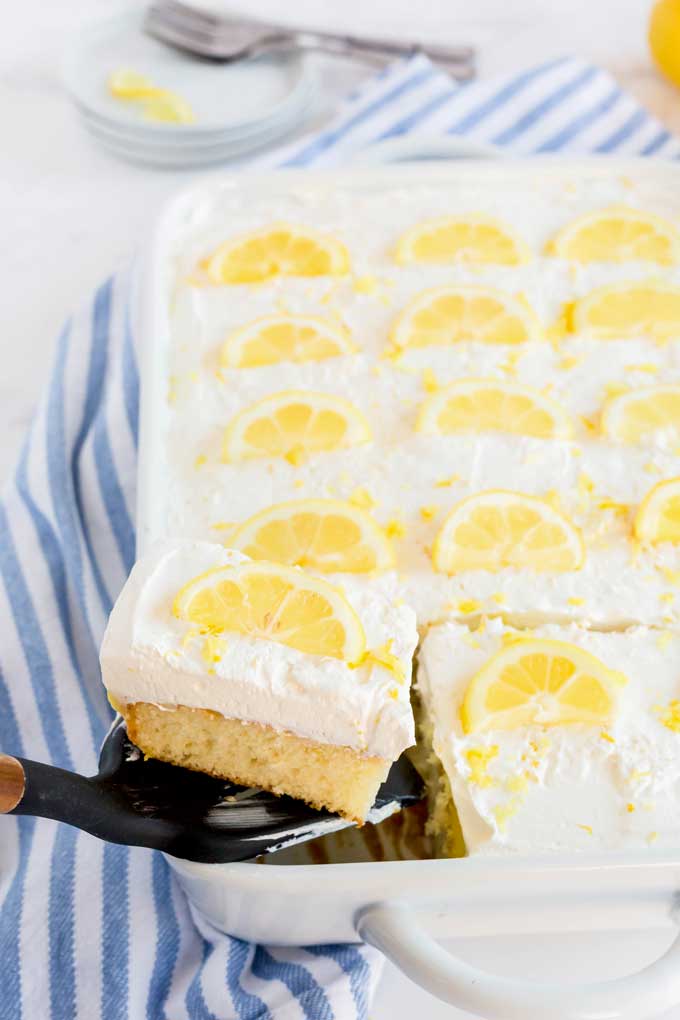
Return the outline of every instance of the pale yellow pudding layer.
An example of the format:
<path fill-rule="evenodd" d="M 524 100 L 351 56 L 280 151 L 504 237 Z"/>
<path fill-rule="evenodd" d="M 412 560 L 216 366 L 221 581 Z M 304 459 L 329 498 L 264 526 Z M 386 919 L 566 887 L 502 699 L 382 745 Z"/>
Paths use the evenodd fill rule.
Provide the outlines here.
<path fill-rule="evenodd" d="M 130 738 L 148 756 L 248 786 L 253 786 L 302 799 L 314 807 L 332 811 L 351 821 L 361 824 L 373 805 L 379 787 L 387 775 L 391 762 L 378 757 L 363 756 L 351 748 L 321 744 L 268 726 L 227 718 L 215 712 L 183 706 L 161 706 L 145 703 L 122 706 Z"/>
<path fill-rule="evenodd" d="M 680 802 L 680 635 L 638 627 L 619 633 L 597 633 L 578 626 L 546 625 L 521 633 L 494 619 L 475 632 L 454 622 L 431 628 L 420 649 L 417 688 L 424 709 L 424 733 L 431 733 L 435 778 L 432 823 L 444 853 L 458 852 L 456 823 L 452 811 L 454 802 L 468 854 L 636 848 L 650 845 L 677 846 L 677 821 Z M 604 707 L 601 687 L 591 702 L 603 717 L 581 722 L 536 721 L 516 726 L 496 718 L 466 715 L 468 692 L 475 677 L 498 655 L 509 649 L 527 647 L 535 640 L 546 641 L 553 654 L 558 642 L 597 660 L 613 703 Z M 539 695 L 539 719 L 554 706 L 552 697 Z"/>

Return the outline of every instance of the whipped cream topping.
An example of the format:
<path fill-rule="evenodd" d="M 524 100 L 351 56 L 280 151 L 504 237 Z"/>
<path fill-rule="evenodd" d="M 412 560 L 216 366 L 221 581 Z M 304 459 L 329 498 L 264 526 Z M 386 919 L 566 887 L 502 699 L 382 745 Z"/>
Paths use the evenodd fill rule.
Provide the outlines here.
<path fill-rule="evenodd" d="M 335 658 L 311 656 L 281 644 L 227 632 L 218 640 L 219 656 L 214 656 L 204 636 L 193 634 L 191 625 L 173 616 L 172 603 L 179 590 L 197 575 L 214 568 L 236 564 L 247 559 L 239 553 L 205 542 L 166 541 L 157 544 L 137 563 L 112 612 L 101 650 L 102 677 L 110 694 L 120 703 L 148 702 L 169 708 L 178 705 L 213 710 L 227 717 L 274 727 L 318 742 L 351 747 L 360 753 L 392 760 L 414 742 L 414 727 L 409 697 L 411 662 L 417 638 L 414 613 L 406 606 L 390 605 L 384 598 L 349 581 L 343 585 L 345 595 L 359 617 L 365 632 L 367 650 L 377 649 L 391 641 L 391 651 L 402 664 L 406 679 L 399 683 L 392 671 L 371 661 L 354 668 Z"/>
<path fill-rule="evenodd" d="M 372 513 L 383 526 L 395 522 L 401 532 L 394 540 L 398 568 L 368 579 L 367 584 L 391 599 L 403 599 L 414 608 L 421 625 L 455 614 L 512 612 L 519 618 L 587 619 L 601 626 L 620 626 L 635 621 L 656 625 L 679 621 L 680 550 L 668 544 L 651 550 L 636 550 L 631 541 L 631 521 L 637 507 L 651 487 L 663 478 L 680 475 L 680 458 L 672 453 L 589 442 L 580 447 L 569 441 L 547 441 L 515 436 L 426 436 L 411 433 L 397 443 L 326 453 L 309 459 L 297 468 L 284 460 L 206 465 L 195 471 L 188 463 L 185 468 L 197 479 L 196 487 L 186 486 L 184 499 L 168 510 L 169 533 L 208 537 L 229 544 L 229 526 L 274 503 L 310 497 L 349 499 L 363 489 L 375 503 Z M 583 533 L 587 557 L 581 569 L 565 573 L 538 573 L 510 568 L 488 571 L 466 571 L 450 577 L 434 570 L 430 551 L 448 512 L 461 500 L 477 491 L 507 489 L 557 500 L 559 507 Z"/>
<path fill-rule="evenodd" d="M 486 853 L 611 849 L 654 845 L 677 846 L 677 820 L 680 809 L 680 713 L 676 730 L 663 723 L 670 702 L 680 698 L 680 634 L 636 627 L 620 633 L 598 633 L 576 626 L 545 625 L 535 629 L 534 635 L 573 643 L 599 658 L 607 667 L 623 673 L 629 680 L 620 693 L 616 716 L 606 727 L 573 725 L 548 727 L 532 726 L 510 730 L 463 734 L 459 712 L 470 679 L 502 646 L 502 637 L 513 631 L 495 619 L 475 633 L 454 622 L 431 628 L 420 649 L 417 686 L 434 728 L 434 749 L 448 775 L 469 854 Z"/>
<path fill-rule="evenodd" d="M 662 177 L 651 185 L 595 173 L 577 188 L 567 173 L 527 174 L 509 168 L 500 190 L 497 177 L 457 175 L 455 190 L 446 182 L 379 188 L 287 180 L 246 203 L 239 188 L 211 183 L 196 191 L 167 254 L 170 338 L 163 367 L 170 397 L 157 412 L 156 499 L 146 523 L 148 539 L 178 535 L 228 543 L 229 527 L 276 502 L 307 498 L 349 498 L 363 488 L 374 502 L 371 512 L 381 524 L 396 524 L 397 570 L 368 580 L 377 592 L 412 604 L 421 625 L 466 612 L 512 612 L 517 620 L 588 620 L 599 626 L 680 623 L 673 578 L 680 570 L 680 553 L 671 547 L 633 555 L 629 526 L 635 507 L 658 480 L 680 475 L 680 456 L 664 438 L 645 448 L 622 447 L 596 438 L 581 418 L 595 419 L 613 388 L 680 381 L 680 345 L 639 339 L 611 343 L 573 336 L 554 347 L 546 341 L 513 347 L 468 343 L 406 351 L 397 362 L 385 357 L 392 323 L 410 299 L 425 289 L 447 283 L 473 283 L 524 295 L 547 326 L 555 320 L 564 304 L 605 283 L 649 277 L 650 266 L 639 263 L 580 266 L 544 256 L 546 243 L 562 225 L 585 212 L 623 203 L 667 215 L 680 211 L 678 197 Z M 448 510 L 474 491 L 504 487 L 540 496 L 557 494 L 562 509 L 583 531 L 588 551 L 584 568 L 569 574 L 529 574 L 525 571 L 470 572 L 449 578 L 432 570 L 431 547 Z M 222 464 L 220 454 L 224 428 L 236 413 L 267 395 L 285 389 L 317 390 L 349 398 L 369 421 L 374 435 L 371 445 L 315 454 L 296 467 L 279 458 Z M 511 379 L 545 390 L 574 416 L 574 442 L 549 442 L 510 436 L 423 436 L 414 432 L 418 411 L 432 388 L 465 376 Z M 283 220 L 340 238 L 349 249 L 353 272 L 342 278 L 279 278 L 257 286 L 208 287 L 196 284 L 195 266 L 226 238 Z M 392 254 L 400 232 L 430 217 L 481 210 L 514 228 L 534 252 L 533 260 L 521 266 L 397 265 Z M 343 320 L 359 352 L 325 361 L 234 369 L 220 368 L 220 349 L 229 333 L 260 316 L 285 311 Z M 680 282 L 680 268 L 653 268 L 653 275 Z M 629 515 L 597 505 L 613 502 L 630 505 Z"/>

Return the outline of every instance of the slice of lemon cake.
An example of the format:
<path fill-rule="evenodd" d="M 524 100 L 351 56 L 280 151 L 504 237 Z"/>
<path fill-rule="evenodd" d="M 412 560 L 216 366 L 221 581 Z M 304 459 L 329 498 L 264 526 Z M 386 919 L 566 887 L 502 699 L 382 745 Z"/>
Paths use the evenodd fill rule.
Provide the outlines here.
<path fill-rule="evenodd" d="M 349 582 L 341 588 L 300 569 L 250 559 L 221 546 L 202 542 L 166 542 L 158 544 L 136 565 L 113 610 L 101 650 L 102 676 L 112 702 L 125 718 L 130 737 L 147 755 L 237 782 L 295 796 L 359 822 L 365 818 L 393 761 L 415 740 L 409 696 L 411 662 L 417 638 L 414 614 Z"/>
<path fill-rule="evenodd" d="M 618 849 L 650 844 L 677 845 L 677 818 L 680 805 L 680 634 L 636 628 L 616 633 L 593 632 L 577 626 L 546 625 L 529 632 L 517 631 L 494 619 L 473 632 L 454 621 L 431 628 L 420 649 L 417 687 L 422 704 L 424 731 L 430 734 L 434 751 L 431 822 L 443 854 L 602 849 Z"/>

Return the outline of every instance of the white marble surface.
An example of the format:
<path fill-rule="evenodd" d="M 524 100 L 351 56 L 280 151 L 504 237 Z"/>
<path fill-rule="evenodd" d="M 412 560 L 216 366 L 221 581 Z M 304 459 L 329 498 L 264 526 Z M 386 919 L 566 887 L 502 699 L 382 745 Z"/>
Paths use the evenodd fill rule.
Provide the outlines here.
<path fill-rule="evenodd" d="M 87 19 L 108 13 L 114 5 L 108 0 L 24 0 L 4 5 L 0 50 L 0 103 L 3 137 L 0 147 L 0 279 L 0 351 L 3 369 L 0 373 L 0 478 L 9 472 L 47 373 L 56 335 L 69 310 L 107 274 L 122 264 L 146 237 L 160 205 L 191 176 L 187 173 L 144 170 L 118 161 L 96 147 L 82 131 L 59 82 L 59 58 L 67 39 Z M 669 124 L 680 129 L 680 96 L 653 72 L 646 50 L 645 29 L 651 0 L 418 0 L 315 0 L 290 0 L 285 9 L 289 20 L 411 38 L 416 30 L 423 40 L 473 43 L 480 47 L 480 72 L 503 71 L 568 50 L 607 65 Z M 669 942 L 667 933 L 612 935 L 476 940 L 455 946 L 471 960 L 488 968 L 540 978 L 599 978 L 633 970 L 652 959 Z M 431 1020 L 464 1016 L 425 995 L 388 966 L 370 1020 L 405 1020 L 417 1012 Z M 367 71 L 349 63 L 322 61 L 324 92 L 315 115 L 317 122 L 326 117 L 337 99 Z M 281 0 L 242 0 L 242 6 L 265 17 L 281 17 Z"/>

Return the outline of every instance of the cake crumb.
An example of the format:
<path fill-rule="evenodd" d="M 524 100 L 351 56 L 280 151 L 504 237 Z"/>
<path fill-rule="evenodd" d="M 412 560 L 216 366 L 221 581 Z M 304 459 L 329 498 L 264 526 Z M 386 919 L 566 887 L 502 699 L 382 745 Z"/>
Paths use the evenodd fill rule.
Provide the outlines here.
<path fill-rule="evenodd" d="M 423 386 L 426 392 L 433 393 L 437 392 L 440 388 L 440 384 L 434 372 L 431 368 L 426 368 L 422 374 L 422 380 Z"/>
<path fill-rule="evenodd" d="M 420 514 L 423 520 L 428 521 L 434 518 L 440 510 L 440 504 L 431 504 L 429 505 L 424 505 L 420 507 Z"/>
<path fill-rule="evenodd" d="M 360 508 L 369 510 L 374 508 L 378 504 L 366 487 L 359 487 L 355 488 L 349 497 L 349 502 Z"/>
<path fill-rule="evenodd" d="M 399 518 L 393 518 L 388 521 L 384 527 L 384 531 L 387 537 L 401 539 L 406 535 L 406 526 Z"/>
<path fill-rule="evenodd" d="M 442 488 L 452 486 L 455 482 L 460 480 L 460 475 L 454 473 L 447 477 L 443 477 L 439 479 L 435 482 L 435 487 Z"/>
<path fill-rule="evenodd" d="M 640 364 L 631 364 L 624 366 L 624 370 L 628 372 L 640 372 L 650 374 L 657 374 L 660 369 L 658 365 L 654 363 L 642 363 Z"/>
<path fill-rule="evenodd" d="M 665 707 L 661 706 L 654 706 L 653 711 L 657 714 L 662 725 L 673 732 L 680 733 L 680 700 L 672 699 Z"/>

